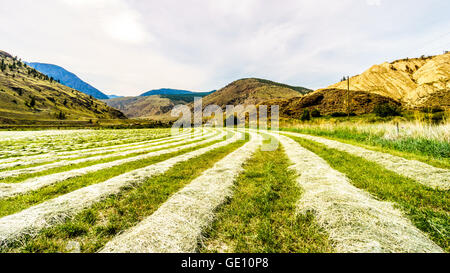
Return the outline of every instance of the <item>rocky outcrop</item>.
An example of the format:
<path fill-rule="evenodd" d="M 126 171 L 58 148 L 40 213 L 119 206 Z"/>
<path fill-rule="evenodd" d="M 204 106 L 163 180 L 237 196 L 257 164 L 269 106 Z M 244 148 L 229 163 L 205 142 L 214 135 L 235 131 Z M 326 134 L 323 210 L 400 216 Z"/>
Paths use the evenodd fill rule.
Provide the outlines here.
<path fill-rule="evenodd" d="M 428 57 L 424 57 L 412 59 L 405 59 L 373 66 L 362 74 L 355 76 L 350 79 L 350 89 L 357 91 L 366 91 L 388 97 L 402 102 L 405 107 L 412 108 L 422 107 L 428 101 L 433 101 L 439 106 L 446 102 L 431 99 L 437 94 L 447 93 L 450 86 L 450 52 L 446 54 Z M 347 82 L 344 81 L 333 85 L 328 88 L 347 89 Z"/>

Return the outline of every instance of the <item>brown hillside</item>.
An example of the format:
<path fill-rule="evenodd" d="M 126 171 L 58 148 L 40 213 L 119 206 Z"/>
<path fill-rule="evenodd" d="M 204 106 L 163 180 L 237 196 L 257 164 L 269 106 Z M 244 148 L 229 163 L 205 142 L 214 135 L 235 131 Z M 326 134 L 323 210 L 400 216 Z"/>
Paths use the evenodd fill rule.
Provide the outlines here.
<path fill-rule="evenodd" d="M 305 109 L 311 110 L 318 109 L 322 115 L 328 115 L 339 112 L 347 113 L 347 91 L 340 89 L 324 89 L 309 94 L 299 98 L 293 98 L 286 100 L 272 100 L 262 103 L 265 105 L 280 105 L 280 113 L 281 117 L 299 118 Z M 373 112 L 375 106 L 384 103 L 388 103 L 400 106 L 400 103 L 390 98 L 369 92 L 359 91 L 353 91 L 349 92 L 350 104 L 349 108 L 351 113 L 359 115 Z"/>
<path fill-rule="evenodd" d="M 127 117 L 132 118 L 154 118 L 157 116 L 161 116 L 171 111 L 175 105 L 173 101 L 167 98 L 163 98 L 158 95 L 153 96 L 143 97 L 128 97 L 104 100 L 108 105 L 123 112 Z"/>
<path fill-rule="evenodd" d="M 42 120 L 78 120 L 101 119 L 111 119 L 126 118 L 122 113 L 91 97 L 85 94 L 60 84 L 56 82 L 44 75 L 29 67 L 9 54 L 4 52 L 0 52 L 0 124 L 19 124 Z"/>
<path fill-rule="evenodd" d="M 300 97 L 312 90 L 300 87 L 294 87 L 260 79 L 250 78 L 252 79 L 244 79 L 236 81 L 210 95 L 203 98 L 203 106 L 212 105 L 217 105 L 223 108 L 227 105 L 237 105 L 241 104 L 246 105 L 257 105 L 267 100 L 280 99 L 288 99 L 296 97 Z"/>
<path fill-rule="evenodd" d="M 448 92 L 450 85 L 450 53 L 435 56 L 410 59 L 405 59 L 373 66 L 369 69 L 360 75 L 355 76 L 350 79 L 351 90 L 366 91 L 395 99 L 401 101 L 405 106 L 410 108 L 423 107 L 427 101 L 433 100 L 434 95 L 438 93 L 444 93 Z M 347 83 L 345 82 L 340 82 L 327 88 L 347 89 Z M 440 101 L 434 100 L 441 105 L 447 103 L 444 101 Z"/>

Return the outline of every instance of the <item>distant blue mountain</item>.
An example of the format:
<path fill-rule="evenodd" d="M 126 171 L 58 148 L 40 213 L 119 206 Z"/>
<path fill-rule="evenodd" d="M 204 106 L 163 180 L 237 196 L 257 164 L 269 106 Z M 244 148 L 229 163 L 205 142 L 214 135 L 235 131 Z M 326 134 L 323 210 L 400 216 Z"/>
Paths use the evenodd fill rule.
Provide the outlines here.
<path fill-rule="evenodd" d="M 179 90 L 175 89 L 163 88 L 164 89 L 151 90 L 144 93 L 139 96 L 144 96 L 163 95 L 179 95 L 183 94 L 183 95 L 187 94 L 191 94 L 195 92 L 193 92 L 185 90 Z"/>
<path fill-rule="evenodd" d="M 59 66 L 51 64 L 39 63 L 26 63 L 26 64 L 44 74 L 55 79 L 60 81 L 60 83 L 69 87 L 77 90 L 98 99 L 108 99 L 109 97 L 100 91 L 89 84 L 80 79 L 79 77 L 72 73 Z"/>
<path fill-rule="evenodd" d="M 107 95 L 109 99 L 122 98 L 123 98 L 123 96 L 111 95 Z"/>
<path fill-rule="evenodd" d="M 211 92 L 195 92 L 184 90 L 171 89 L 167 88 L 163 88 L 163 89 L 152 90 L 144 93 L 139 96 L 144 96 L 163 95 L 195 95 L 197 94 L 202 95 L 206 93 L 213 93 Z"/>

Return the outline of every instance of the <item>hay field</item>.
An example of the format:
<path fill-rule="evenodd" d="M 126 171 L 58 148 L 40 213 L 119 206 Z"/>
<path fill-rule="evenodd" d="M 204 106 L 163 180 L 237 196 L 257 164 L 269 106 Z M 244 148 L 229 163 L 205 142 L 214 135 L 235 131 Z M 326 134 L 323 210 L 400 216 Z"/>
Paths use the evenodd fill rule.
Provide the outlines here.
<path fill-rule="evenodd" d="M 450 168 L 446 157 L 436 156 L 431 162 L 423 154 L 379 147 L 366 142 L 348 141 L 325 134 L 310 134 L 305 130 L 279 132 L 238 128 L 208 128 L 183 129 L 173 136 L 170 129 L 117 130 L 89 130 L 0 132 L 0 252 L 11 252 L 264 252 L 450 252 Z M 444 139 L 431 133 L 429 139 Z"/>

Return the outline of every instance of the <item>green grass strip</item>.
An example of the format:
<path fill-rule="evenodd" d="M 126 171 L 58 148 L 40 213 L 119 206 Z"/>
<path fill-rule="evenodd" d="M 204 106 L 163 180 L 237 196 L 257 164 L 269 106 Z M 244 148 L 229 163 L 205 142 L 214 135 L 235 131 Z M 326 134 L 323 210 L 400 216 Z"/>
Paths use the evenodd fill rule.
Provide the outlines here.
<path fill-rule="evenodd" d="M 332 248 L 325 232 L 318 227 L 312 214 L 302 215 L 296 214 L 296 205 L 301 196 L 301 191 L 296 182 L 296 175 L 294 171 L 288 169 L 290 163 L 280 146 L 276 151 L 268 152 L 259 151 L 245 166 L 245 172 L 239 176 L 235 185 L 233 197 L 224 205 L 217 210 L 217 219 L 205 233 L 205 240 L 200 248 L 200 252 L 261 253 L 294 253 L 317 252 L 332 252 Z"/>
<path fill-rule="evenodd" d="M 360 188 L 367 191 L 380 200 L 396 203 L 412 221 L 415 226 L 427 234 L 435 242 L 448 252 L 450 251 L 450 191 L 445 191 L 435 190 L 422 185 L 411 179 L 404 177 L 386 169 L 380 165 L 335 149 L 330 149 L 321 144 L 300 138 L 292 138 L 304 147 L 313 152 L 327 161 L 331 167 L 346 175 L 356 187 Z"/>
<path fill-rule="evenodd" d="M 173 153 L 166 154 L 141 160 L 127 163 L 117 166 L 90 173 L 85 175 L 68 179 L 47 187 L 26 194 L 13 197 L 6 199 L 0 199 L 0 218 L 20 211 L 48 200 L 84 187 L 106 181 L 107 180 L 113 177 L 160 162 L 176 156 L 221 142 L 223 140 L 218 140 L 202 145 L 186 149 Z"/>
<path fill-rule="evenodd" d="M 168 198 L 227 155 L 240 147 L 248 140 L 248 135 L 246 141 L 242 140 L 211 151 L 199 157 L 178 164 L 164 174 L 151 178 L 139 187 L 125 190 L 118 195 L 112 196 L 77 215 L 70 221 L 56 227 L 44 230 L 37 238 L 28 241 L 25 246 L 6 250 L 10 252 L 31 252 L 35 253 L 44 252 L 67 252 L 71 250 L 67 248 L 68 242 L 76 242 L 80 244 L 82 252 L 96 252 L 121 231 L 131 228 L 158 209 Z"/>

